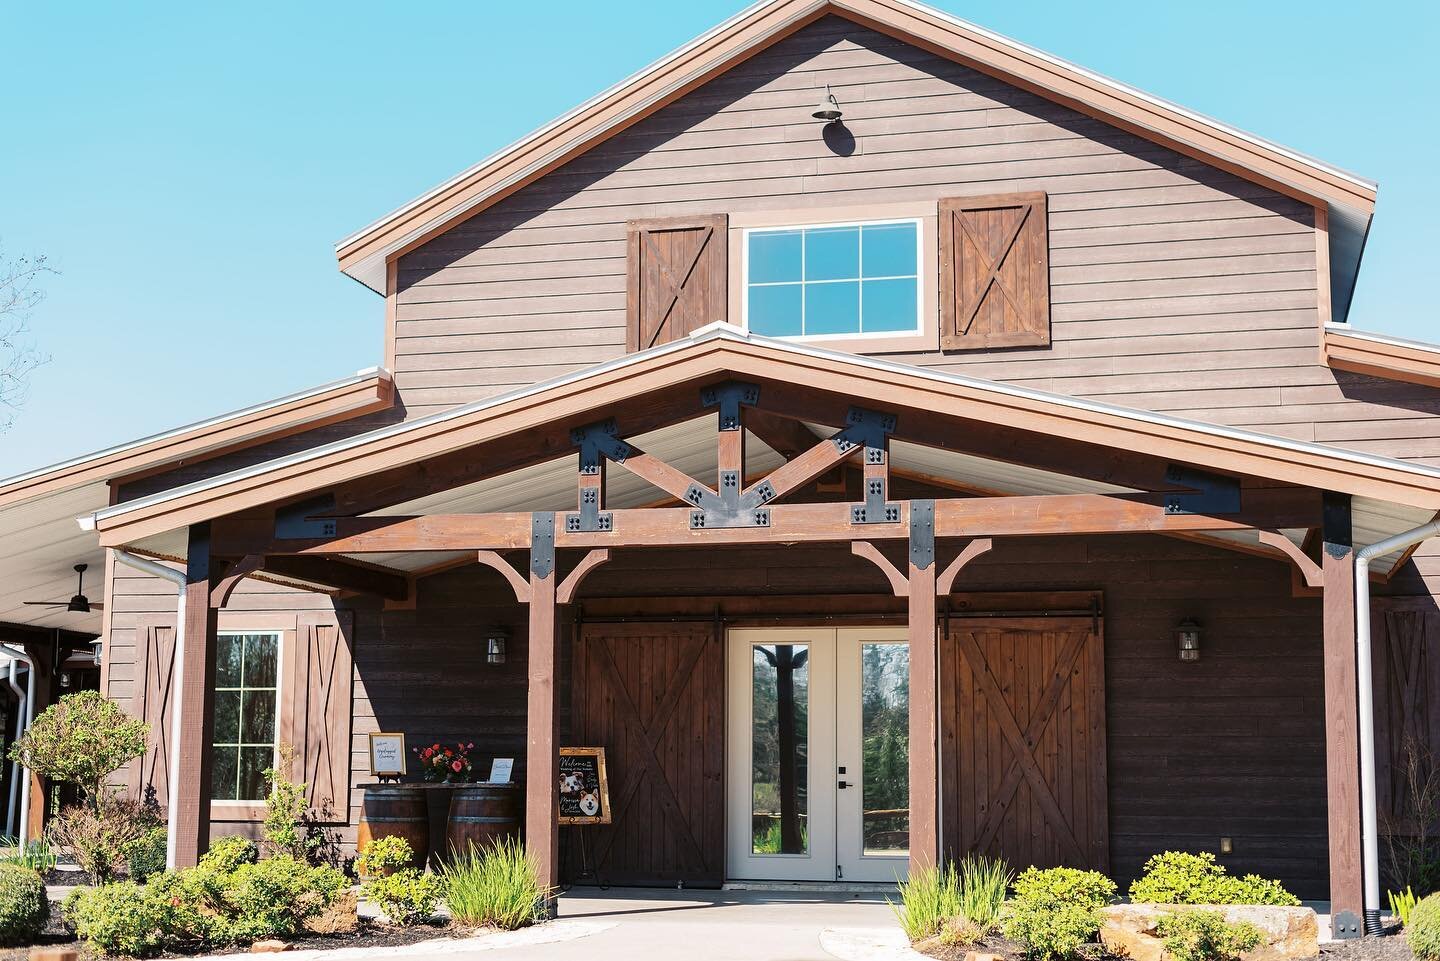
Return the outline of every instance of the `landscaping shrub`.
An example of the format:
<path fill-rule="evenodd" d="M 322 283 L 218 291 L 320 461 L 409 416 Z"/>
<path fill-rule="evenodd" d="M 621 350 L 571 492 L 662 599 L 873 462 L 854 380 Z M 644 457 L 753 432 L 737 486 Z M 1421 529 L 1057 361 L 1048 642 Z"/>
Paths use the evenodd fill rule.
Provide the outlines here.
<path fill-rule="evenodd" d="M 388 874 L 373 875 L 363 885 L 364 896 L 379 908 L 392 924 L 409 926 L 427 921 L 432 917 L 444 891 L 444 884 L 439 877 L 407 866 Z"/>
<path fill-rule="evenodd" d="M 456 853 L 441 875 L 445 899 L 453 918 L 461 924 L 513 930 L 532 924 L 541 919 L 545 901 L 551 892 L 540 883 L 520 841 L 506 839 L 479 851 L 472 844 L 465 853 Z"/>
<path fill-rule="evenodd" d="M 1260 944 L 1263 939 L 1261 931 L 1251 922 L 1227 922 L 1222 912 L 1206 910 L 1188 910 L 1161 917 L 1157 922 L 1157 933 L 1163 940 L 1166 952 L 1173 961 L 1232 961 Z"/>
<path fill-rule="evenodd" d="M 959 914 L 960 897 L 958 876 L 953 862 L 947 868 L 929 867 L 911 873 L 909 879 L 898 883 L 899 905 L 891 902 L 891 907 L 902 929 L 913 944 L 939 935 L 949 921 Z"/>
<path fill-rule="evenodd" d="M 99 884 L 113 879 L 121 866 L 127 864 L 127 853 L 155 829 L 162 827 L 155 807 L 124 797 L 102 795 L 94 799 L 94 803 L 66 808 L 53 818 L 47 828 L 47 835 L 55 845 L 69 850 L 81 868 L 91 875 L 94 883 Z"/>
<path fill-rule="evenodd" d="M 156 826 L 146 831 L 141 835 L 121 845 L 120 853 L 125 865 L 128 877 L 135 881 L 143 881 L 166 870 L 168 830 L 163 826 Z"/>
<path fill-rule="evenodd" d="M 111 774 L 144 753 L 148 726 L 144 721 L 133 718 L 97 691 L 83 691 L 65 696 L 35 717 L 29 727 L 10 749 L 9 757 L 43 778 L 75 784 L 83 790 L 87 805 L 95 806 L 102 795 L 102 787 Z"/>
<path fill-rule="evenodd" d="M 50 907 L 43 880 L 37 872 L 31 869 L 11 864 L 0 864 L 0 944 L 7 945 L 29 944 L 35 940 L 44 928 L 50 914 Z"/>
<path fill-rule="evenodd" d="M 90 888 L 79 888 L 72 892 L 64 902 L 64 915 L 79 937 L 105 953 L 147 958 L 159 953 L 169 941 L 168 923 L 171 913 L 171 905 L 166 899 L 155 896 L 143 886 L 126 881 Z"/>
<path fill-rule="evenodd" d="M 1413 910 L 1418 900 L 1412 889 L 1408 885 L 1404 892 L 1387 892 L 1391 912 L 1400 922 L 1403 927 L 1408 927 Z"/>
<path fill-rule="evenodd" d="M 1039 869 L 1031 866 L 1014 881 L 1014 898 L 1004 911 L 1003 930 L 1007 937 L 1021 945 L 1029 957 L 1041 959 L 1067 958 L 1076 954 L 1082 946 L 1093 940 L 1101 924 L 1101 910 L 1115 894 L 1114 882 L 1097 872 L 1066 868 Z"/>
<path fill-rule="evenodd" d="M 1425 897 L 1416 904 L 1410 914 L 1410 920 L 1405 929 L 1405 934 L 1408 945 L 1416 956 L 1423 961 L 1437 961 L 1440 957 L 1440 894 Z"/>
<path fill-rule="evenodd" d="M 356 871 L 363 878 L 389 874 L 410 865 L 413 859 L 413 849 L 405 839 L 397 836 L 387 836 L 374 839 L 358 855 L 355 862 Z"/>
<path fill-rule="evenodd" d="M 1137 903 L 1203 905 L 1255 904 L 1260 905 L 1299 906 L 1301 902 L 1279 883 L 1252 874 L 1239 878 L 1229 876 L 1211 853 L 1164 852 L 1153 856 L 1145 863 L 1145 875 L 1133 882 L 1130 888 L 1130 899 Z"/>
<path fill-rule="evenodd" d="M 229 942 L 245 943 L 272 938 L 291 937 L 300 931 L 306 919 L 319 913 L 348 887 L 348 881 L 340 872 L 328 867 L 314 867 L 287 855 L 279 856 L 241 865 L 226 879 L 219 904 L 213 904 L 228 921 L 222 936 Z"/>

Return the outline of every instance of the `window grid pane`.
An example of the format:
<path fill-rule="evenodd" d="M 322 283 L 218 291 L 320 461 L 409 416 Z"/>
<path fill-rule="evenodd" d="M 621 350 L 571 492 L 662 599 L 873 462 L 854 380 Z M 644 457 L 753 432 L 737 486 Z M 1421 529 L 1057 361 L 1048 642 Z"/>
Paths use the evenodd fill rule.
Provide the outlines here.
<path fill-rule="evenodd" d="M 220 649 L 225 653 L 226 671 L 217 672 L 215 738 L 211 748 L 213 769 L 212 783 L 213 797 L 218 800 L 262 801 L 267 793 L 263 773 L 273 762 L 277 725 L 279 635 L 274 633 L 220 634 Z"/>
<path fill-rule="evenodd" d="M 919 331 L 918 221 L 903 221 L 750 231 L 747 235 L 746 305 L 749 330 L 776 337 L 817 336 L 841 337 L 862 334 L 905 334 Z M 795 273 L 798 252 L 799 278 Z"/>

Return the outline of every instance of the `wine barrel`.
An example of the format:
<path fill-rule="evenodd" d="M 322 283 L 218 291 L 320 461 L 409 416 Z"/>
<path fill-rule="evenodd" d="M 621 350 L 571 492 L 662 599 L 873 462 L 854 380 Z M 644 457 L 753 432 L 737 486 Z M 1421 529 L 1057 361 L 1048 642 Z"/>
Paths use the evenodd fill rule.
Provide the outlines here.
<path fill-rule="evenodd" d="M 430 825 L 425 792 L 419 788 L 388 785 L 371 785 L 364 789 L 361 818 L 357 826 L 357 849 L 362 852 L 367 848 L 371 840 L 384 837 L 397 836 L 407 841 L 413 851 L 412 866 L 425 867 L 430 841 Z"/>
<path fill-rule="evenodd" d="M 456 789 L 452 792 L 446 831 L 446 855 L 466 852 L 472 846 L 478 851 L 505 839 L 519 839 L 521 826 L 522 794 L 517 784 L 495 784 L 470 786 Z"/>

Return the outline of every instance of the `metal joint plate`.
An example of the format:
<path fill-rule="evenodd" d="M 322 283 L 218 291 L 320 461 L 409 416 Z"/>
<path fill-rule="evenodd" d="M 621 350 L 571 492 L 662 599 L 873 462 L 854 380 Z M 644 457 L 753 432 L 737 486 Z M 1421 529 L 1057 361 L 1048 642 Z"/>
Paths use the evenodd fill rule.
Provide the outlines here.
<path fill-rule="evenodd" d="M 530 553 L 530 568 L 533 575 L 542 579 L 549 577 L 554 572 L 555 562 L 555 514 L 551 512 L 533 512 L 532 517 L 532 537 Z"/>

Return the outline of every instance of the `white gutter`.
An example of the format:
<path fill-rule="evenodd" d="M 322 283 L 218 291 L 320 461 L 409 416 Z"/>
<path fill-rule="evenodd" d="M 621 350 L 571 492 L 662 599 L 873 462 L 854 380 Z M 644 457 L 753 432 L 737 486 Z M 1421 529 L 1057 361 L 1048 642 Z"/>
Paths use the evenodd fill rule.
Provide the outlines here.
<path fill-rule="evenodd" d="M 1440 533 L 1440 519 L 1370 545 L 1355 554 L 1355 611 L 1359 739 L 1361 779 L 1362 854 L 1364 883 L 1363 910 L 1366 934 L 1381 934 L 1380 907 L 1379 843 L 1375 767 L 1374 700 L 1372 666 L 1369 565 L 1372 560 L 1398 550 L 1404 550 Z"/>
<path fill-rule="evenodd" d="M 175 814 L 179 806 L 180 760 L 180 743 L 183 719 L 181 690 L 185 645 L 186 605 L 186 574 L 146 558 L 118 549 L 113 552 L 114 559 L 128 566 L 175 584 L 177 588 L 177 611 L 174 638 L 175 649 L 172 664 L 171 696 L 172 704 L 171 736 L 168 748 L 167 779 L 167 835 L 166 856 L 167 870 L 176 869 L 177 839 L 177 818 Z"/>
<path fill-rule="evenodd" d="M 24 690 L 16 683 L 18 659 L 11 658 L 7 682 L 15 697 L 18 708 L 16 716 L 15 739 L 17 742 L 24 731 L 24 715 L 28 702 Z M 22 767 L 17 760 L 11 763 L 11 779 L 7 811 L 7 836 L 17 837 L 16 817 L 18 793 Z"/>
<path fill-rule="evenodd" d="M 15 661 L 23 661 L 27 667 L 27 679 L 23 713 L 19 716 L 24 725 L 19 729 L 21 733 L 28 729 L 33 718 L 33 708 L 35 693 L 35 676 L 36 672 L 33 658 L 23 650 L 0 644 L 0 652 L 10 656 Z M 19 851 L 23 853 L 28 843 L 28 825 L 29 807 L 31 792 L 27 783 L 20 794 L 19 826 L 16 834 Z M 29 769 L 21 766 L 20 770 L 25 780 L 29 778 Z"/>

